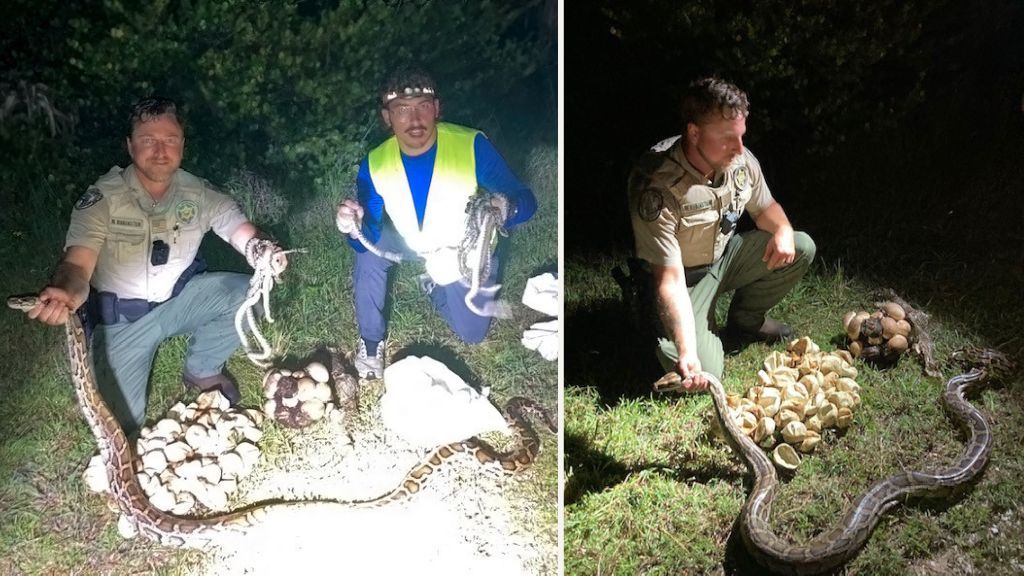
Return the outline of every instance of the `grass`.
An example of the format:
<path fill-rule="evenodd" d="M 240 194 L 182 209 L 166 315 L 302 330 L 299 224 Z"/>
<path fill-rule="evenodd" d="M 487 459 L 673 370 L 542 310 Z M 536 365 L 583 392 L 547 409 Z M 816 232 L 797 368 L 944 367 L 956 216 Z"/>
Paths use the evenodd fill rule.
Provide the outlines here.
<path fill-rule="evenodd" d="M 713 408 L 707 395 L 667 397 L 650 394 L 650 384 L 659 376 L 653 344 L 638 342 L 623 322 L 613 322 L 628 315 L 609 269 L 625 255 L 567 259 L 567 339 L 565 412 L 566 487 L 565 530 L 566 574 L 645 574 L 758 573 L 737 535 L 734 522 L 750 488 L 751 476 L 708 424 Z M 781 484 L 773 508 L 772 529 L 797 544 L 831 528 L 849 506 L 873 481 L 902 469 L 934 469 L 955 462 L 965 442 L 941 408 L 940 391 L 945 381 L 924 377 L 919 364 L 905 357 L 896 368 L 884 372 L 859 365 L 863 401 L 847 434 L 828 433 L 816 454 L 804 460 L 794 478 Z M 1024 490 L 1024 458 L 1017 445 L 1024 426 L 1024 397 L 1019 381 L 985 391 L 974 402 L 991 417 L 996 439 L 990 465 L 978 483 L 957 499 L 898 507 L 884 518 L 861 554 L 847 566 L 851 574 L 943 573 L 965 566 L 990 574 L 1018 573 L 1024 565 L 1022 507 L 1013 496 Z M 841 337 L 840 320 L 845 310 L 870 308 L 873 285 L 847 273 L 840 264 L 818 264 L 772 313 L 790 323 L 798 335 L 808 335 L 824 349 L 832 349 Z M 959 345 L 988 343 L 969 327 L 979 319 L 927 308 L 933 316 L 932 334 L 940 361 Z M 772 347 L 757 343 L 728 358 L 723 383 L 728 391 L 743 392 L 752 385 L 757 368 Z M 727 299 L 719 303 L 719 318 L 723 320 Z M 948 377 L 958 372 L 947 364 L 943 373 Z"/>
<path fill-rule="evenodd" d="M 95 450 L 95 442 L 80 415 L 69 382 L 63 331 L 32 322 L 13 312 L 0 314 L 0 367 L 0 551 L 0 574 L 188 573 L 197 553 L 167 549 L 141 539 L 126 541 L 115 533 L 116 516 L 82 484 L 81 474 Z M 513 319 L 497 322 L 484 344 L 469 347 L 458 341 L 420 293 L 415 280 L 421 269 L 407 264 L 394 274 L 388 362 L 409 354 L 428 354 L 446 363 L 470 384 L 490 386 L 493 401 L 499 406 L 512 395 L 527 395 L 554 409 L 557 401 L 557 366 L 519 344 L 522 331 L 543 316 L 520 305 Z M 274 231 L 292 247 L 305 247 L 309 252 L 292 256 L 284 281 L 271 295 L 275 323 L 263 326 L 277 353 L 288 362 L 305 358 L 328 344 L 351 350 L 356 340 L 351 281 L 352 253 L 333 226 L 333 216 L 292 206 L 302 223 Z M 44 187 L 32 190 L 12 212 L 35 216 L 26 222 L 3 222 L 0 263 L 7 272 L 0 280 L 0 294 L 32 293 L 45 285 L 50 267 L 58 259 L 66 221 L 55 211 L 42 208 L 61 194 Z M 554 148 L 539 148 L 524 173 L 533 185 L 540 205 L 537 216 L 512 234 L 504 277 L 504 298 L 517 300 L 530 276 L 557 269 L 557 190 L 553 184 L 556 167 Z M 509 497 L 528 503 L 516 507 L 530 511 L 524 528 L 555 548 L 557 540 L 557 442 L 542 433 L 545 451 L 525 481 L 509 491 Z M 147 417 L 155 420 L 184 395 L 180 382 L 185 350 L 184 338 L 172 338 L 162 346 L 155 361 Z M 239 351 L 229 360 L 229 368 L 240 382 L 245 406 L 261 406 L 259 386 L 262 375 Z M 246 269 L 241 257 L 225 249 L 220 239 L 208 239 L 203 248 L 213 269 Z M 263 446 L 268 462 L 292 447 L 271 429 Z M 319 212 L 333 203 L 319 202 Z"/>

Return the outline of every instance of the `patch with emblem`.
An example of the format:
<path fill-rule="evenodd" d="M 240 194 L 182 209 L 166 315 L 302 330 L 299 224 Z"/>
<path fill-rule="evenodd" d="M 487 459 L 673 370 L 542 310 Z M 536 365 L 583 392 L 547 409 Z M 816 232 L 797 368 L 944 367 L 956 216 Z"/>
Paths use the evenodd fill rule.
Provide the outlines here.
<path fill-rule="evenodd" d="M 90 186 L 87 190 L 78 200 L 75 205 L 75 210 L 83 210 L 92 206 L 104 198 L 99 188 L 95 186 Z"/>
<path fill-rule="evenodd" d="M 187 225 L 192 223 L 198 215 L 198 204 L 192 200 L 183 200 L 177 204 L 175 215 L 179 223 Z"/>
<path fill-rule="evenodd" d="M 734 171 L 733 179 L 735 184 L 737 188 L 745 188 L 748 183 L 748 175 L 746 166 L 741 166 Z"/>
<path fill-rule="evenodd" d="M 664 199 L 660 190 L 649 188 L 644 191 L 639 198 L 638 207 L 638 213 L 644 221 L 652 222 L 658 219 L 664 206 Z"/>

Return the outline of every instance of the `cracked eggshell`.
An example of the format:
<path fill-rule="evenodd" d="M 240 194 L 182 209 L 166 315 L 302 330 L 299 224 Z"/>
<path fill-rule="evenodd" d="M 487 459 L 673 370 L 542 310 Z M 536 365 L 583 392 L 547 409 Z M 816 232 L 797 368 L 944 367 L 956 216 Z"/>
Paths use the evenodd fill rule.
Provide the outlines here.
<path fill-rule="evenodd" d="M 753 434 L 753 440 L 764 448 L 770 448 L 774 443 L 775 421 L 771 418 L 766 417 L 759 420 Z M 769 442 L 767 446 L 764 445 L 766 438 Z"/>
<path fill-rule="evenodd" d="M 805 436 L 799 445 L 799 450 L 804 453 L 808 453 L 813 452 L 821 440 L 820 433 L 808 430 Z"/>
<path fill-rule="evenodd" d="M 791 471 L 796 469 L 800 463 L 800 457 L 792 446 L 786 443 L 780 443 L 773 451 L 773 462 L 780 468 Z"/>
<path fill-rule="evenodd" d="M 747 436 L 750 436 L 757 425 L 757 420 L 756 416 L 749 412 L 744 411 L 733 416 L 742 433 Z"/>
<path fill-rule="evenodd" d="M 807 435 L 808 430 L 802 422 L 798 421 L 792 421 L 782 428 L 781 433 L 784 440 L 788 443 L 792 444 L 801 442 Z"/>
<path fill-rule="evenodd" d="M 841 429 L 845 429 L 852 423 L 853 417 L 853 411 L 849 408 L 844 407 L 837 409 L 836 426 Z"/>

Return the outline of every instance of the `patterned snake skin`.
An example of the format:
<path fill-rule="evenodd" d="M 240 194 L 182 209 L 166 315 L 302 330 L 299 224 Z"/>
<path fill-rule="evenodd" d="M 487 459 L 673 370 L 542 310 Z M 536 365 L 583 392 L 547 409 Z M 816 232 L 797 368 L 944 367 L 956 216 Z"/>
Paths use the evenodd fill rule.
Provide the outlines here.
<path fill-rule="evenodd" d="M 471 439 L 436 448 L 408 473 L 399 487 L 378 498 L 362 501 L 299 501 L 258 504 L 243 510 L 201 518 L 188 518 L 171 515 L 152 506 L 138 481 L 135 466 L 136 457 L 133 447 L 98 390 L 88 354 L 86 338 L 77 314 L 69 313 L 65 325 L 71 374 L 80 409 L 96 440 L 109 481 L 111 495 L 122 513 L 133 523 L 144 536 L 168 546 L 205 548 L 219 538 L 231 535 L 244 535 L 249 528 L 265 519 L 272 510 L 335 507 L 347 509 L 380 507 L 412 495 L 420 491 L 430 476 L 447 462 L 460 455 L 471 455 L 481 466 L 508 474 L 515 474 L 529 467 L 540 451 L 541 442 L 526 420 L 527 414 L 541 417 L 549 430 L 557 430 L 555 422 L 540 404 L 525 398 L 513 398 L 507 405 L 507 418 L 512 429 L 519 437 L 518 447 L 508 453 L 498 453 L 481 441 Z M 35 296 L 7 298 L 8 307 L 20 310 L 30 310 L 39 301 Z"/>
<path fill-rule="evenodd" d="M 1004 378 L 1014 370 L 1013 365 L 1005 355 L 992 349 L 968 349 L 958 355 L 974 368 L 949 379 L 944 388 L 943 401 L 951 416 L 969 438 L 957 464 L 951 468 L 929 472 L 905 471 L 876 482 L 860 498 L 836 528 L 820 535 L 805 545 L 793 545 L 777 536 L 770 528 L 769 522 L 777 481 L 776 470 L 762 449 L 749 437 L 744 434 L 730 414 L 723 385 L 710 374 L 706 373 L 718 420 L 732 449 L 741 456 L 756 478 L 753 488 L 740 514 L 739 526 L 745 546 L 760 564 L 780 574 L 816 574 L 833 570 L 849 561 L 858 553 L 885 512 L 910 497 L 940 498 L 949 496 L 954 489 L 976 478 L 986 466 L 992 444 L 991 428 L 985 416 L 964 398 L 967 393 L 991 380 Z M 656 392 L 679 391 L 681 378 L 674 372 L 656 381 L 654 388 Z"/>

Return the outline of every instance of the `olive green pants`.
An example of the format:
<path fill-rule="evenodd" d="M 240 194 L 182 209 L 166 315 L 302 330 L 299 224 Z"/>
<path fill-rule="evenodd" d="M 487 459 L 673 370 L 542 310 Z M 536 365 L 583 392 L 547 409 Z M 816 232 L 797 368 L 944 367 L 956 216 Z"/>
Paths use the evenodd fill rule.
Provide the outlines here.
<path fill-rule="evenodd" d="M 754 333 L 760 328 L 769 309 L 776 305 L 804 276 L 816 252 L 816 247 L 811 237 L 802 231 L 794 234 L 795 260 L 784 268 L 769 270 L 762 259 L 771 234 L 760 229 L 733 236 L 720 259 L 712 265 L 705 277 L 688 289 L 694 315 L 698 356 L 703 370 L 721 378 L 724 366 L 724 349 L 720 339 L 715 332 L 715 303 L 721 294 L 735 290 L 728 314 L 728 327 Z M 658 340 L 657 357 L 666 371 L 674 370 L 679 357 L 676 345 L 670 340 L 661 336 Z"/>
<path fill-rule="evenodd" d="M 220 373 L 226 361 L 240 345 L 233 318 L 247 295 L 250 275 L 226 272 L 210 272 L 192 277 L 178 296 L 168 300 L 134 322 L 125 319 L 115 324 L 97 325 L 92 338 L 92 356 L 101 393 L 126 433 L 130 435 L 141 427 L 145 419 L 149 380 L 156 353 L 161 343 L 172 336 L 190 334 L 184 368 L 197 377 L 207 377 Z"/>

